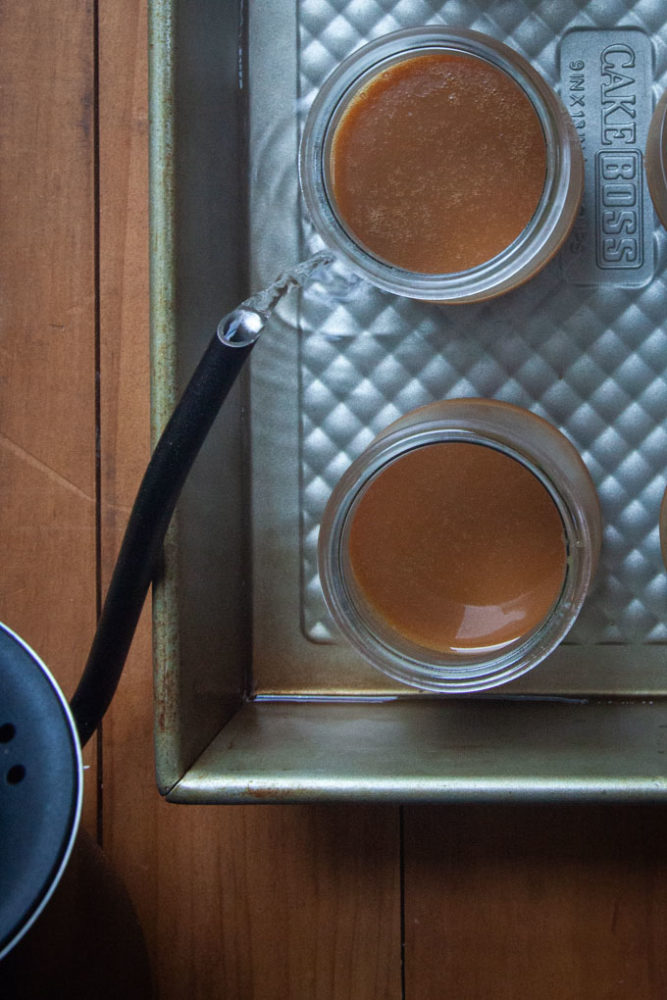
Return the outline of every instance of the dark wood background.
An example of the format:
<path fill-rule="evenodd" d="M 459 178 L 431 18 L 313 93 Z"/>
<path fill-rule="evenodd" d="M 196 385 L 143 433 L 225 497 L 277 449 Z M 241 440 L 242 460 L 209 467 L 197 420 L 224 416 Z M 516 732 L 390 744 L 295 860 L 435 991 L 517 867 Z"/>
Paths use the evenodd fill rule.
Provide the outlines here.
<path fill-rule="evenodd" d="M 143 927 L 160 1000 L 329 998 L 435 1000 L 651 1000 L 667 996 L 667 808 L 639 806 L 417 806 L 179 807 L 162 802 L 153 783 L 150 624 L 146 613 L 99 745 L 87 751 L 85 827 L 98 840 L 127 887 Z M 147 53 L 145 0 L 6 0 L 0 4 L 1 145 L 0 150 L 0 516 L 2 547 L 0 617 L 37 649 L 70 695 L 86 656 L 95 618 L 149 448 L 147 162 Z"/>

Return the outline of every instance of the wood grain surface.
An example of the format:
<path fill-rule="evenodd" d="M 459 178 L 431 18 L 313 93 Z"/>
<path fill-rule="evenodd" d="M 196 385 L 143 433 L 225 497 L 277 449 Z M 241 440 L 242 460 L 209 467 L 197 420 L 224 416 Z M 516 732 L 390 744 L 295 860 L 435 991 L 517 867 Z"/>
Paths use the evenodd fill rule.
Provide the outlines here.
<path fill-rule="evenodd" d="M 96 349 L 94 146 L 94 21 L 91 6 L 72 2 L 61 4 L 32 2 L 2 5 L 0 17 L 2 120 L 0 147 L 0 529 L 3 553 L 0 581 L 0 619 L 31 645 L 56 675 L 67 696 L 72 694 L 94 630 L 96 610 L 96 428 L 95 383 Z M 96 823 L 96 774 L 93 743 L 86 754 L 85 826 L 94 831 Z"/>
<path fill-rule="evenodd" d="M 667 848 L 664 834 L 667 818 L 665 807 L 591 806 L 544 805 L 417 807 L 405 811 L 405 876 L 406 998 L 433 1000 L 446 997 L 504 1000 L 640 1000 L 667 996 Z"/>
<path fill-rule="evenodd" d="M 115 700 L 103 726 L 99 834 L 105 852 L 129 892 L 145 934 L 159 1000 L 335 1000 L 656 1000 L 667 995 L 667 881 L 664 808 L 524 806 L 414 807 L 375 806 L 183 807 L 161 801 L 153 777 L 150 624 L 145 613 Z M 32 0 L 1 6 L 3 129 L 0 156 L 2 324 L 0 328 L 0 527 L 3 545 L 0 615 L 45 657 L 69 695 L 81 668 L 94 625 L 97 577 L 105 587 L 149 450 L 147 144 L 147 53 L 145 0 L 92 4 Z M 95 759 L 90 758 L 86 825 L 95 832 L 98 809 Z M 72 902 L 72 924 L 86 913 Z"/>

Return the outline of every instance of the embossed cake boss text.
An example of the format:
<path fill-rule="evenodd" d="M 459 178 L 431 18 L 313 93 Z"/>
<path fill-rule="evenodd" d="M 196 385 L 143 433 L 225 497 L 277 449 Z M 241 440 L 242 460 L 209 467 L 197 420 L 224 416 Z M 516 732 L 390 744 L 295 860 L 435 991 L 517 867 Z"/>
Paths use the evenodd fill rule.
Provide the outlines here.
<path fill-rule="evenodd" d="M 635 52 L 629 44 L 620 42 L 608 46 L 601 52 L 601 146 L 619 145 L 626 148 L 599 151 L 596 156 L 596 204 L 598 220 L 597 262 L 600 267 L 632 268 L 642 264 L 641 153 L 635 147 L 637 142 L 636 107 L 636 74 L 627 71 L 634 70 L 636 63 Z"/>

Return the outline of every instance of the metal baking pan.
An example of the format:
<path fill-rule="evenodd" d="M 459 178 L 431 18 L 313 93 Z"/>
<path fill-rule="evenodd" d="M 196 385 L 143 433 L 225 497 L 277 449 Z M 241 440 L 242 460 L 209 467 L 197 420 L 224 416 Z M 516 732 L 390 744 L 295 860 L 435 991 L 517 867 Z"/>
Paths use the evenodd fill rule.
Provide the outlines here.
<path fill-rule="evenodd" d="M 187 484 L 165 547 L 164 569 L 154 587 L 155 739 L 160 792 L 177 802 L 282 801 L 312 799 L 661 798 L 667 791 L 667 578 L 660 554 L 658 520 L 667 467 L 667 237 L 654 218 L 641 163 L 654 100 L 667 85 L 667 14 L 659 3 L 631 6 L 622 14 L 577 0 L 565 5 L 486 2 L 377 4 L 322 0 L 184 5 L 171 0 L 150 3 L 152 410 L 156 434 L 222 315 L 318 246 L 299 198 L 296 163 L 300 126 L 316 88 L 336 62 L 371 37 L 411 24 L 447 22 L 493 34 L 522 52 L 559 91 L 582 135 L 588 183 L 581 215 L 566 247 L 530 285 L 490 303 L 444 309 L 357 287 L 339 298 L 311 291 L 286 300 L 255 349 L 247 375 L 228 400 Z M 319 518 L 335 478 L 383 425 L 420 402 L 454 396 L 489 395 L 521 404 L 550 419 L 576 443 L 597 483 L 606 520 L 599 581 L 570 640 L 531 674 L 485 697 L 426 698 L 378 675 L 340 641 L 322 603 L 314 556 Z M 623 207 L 632 213 L 632 240 L 620 243 L 608 226 L 606 181 L 615 170 L 632 181 Z"/>

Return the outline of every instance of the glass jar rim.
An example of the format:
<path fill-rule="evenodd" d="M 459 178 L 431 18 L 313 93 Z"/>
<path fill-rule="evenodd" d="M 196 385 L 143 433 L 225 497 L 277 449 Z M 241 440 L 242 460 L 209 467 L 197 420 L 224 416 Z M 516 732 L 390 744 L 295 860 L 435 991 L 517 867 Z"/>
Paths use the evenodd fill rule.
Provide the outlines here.
<path fill-rule="evenodd" d="M 552 257 L 570 230 L 578 211 L 583 189 L 583 155 L 572 124 L 557 95 L 536 70 L 517 52 L 494 38 L 475 31 L 436 25 L 419 28 L 407 28 L 378 38 L 356 50 L 331 73 L 313 100 L 304 129 L 299 152 L 299 173 L 302 192 L 314 226 L 327 245 L 338 253 L 352 268 L 380 288 L 404 296 L 439 302 L 464 302 L 492 297 L 526 281 Z M 405 270 L 372 254 L 356 240 L 338 214 L 331 190 L 328 167 L 330 147 L 336 123 L 361 85 L 388 65 L 419 53 L 446 50 L 481 58 L 505 72 L 524 91 L 534 107 L 545 136 L 547 156 L 547 177 L 537 210 L 521 234 L 498 255 L 467 271 L 438 274 L 427 274 Z"/>

